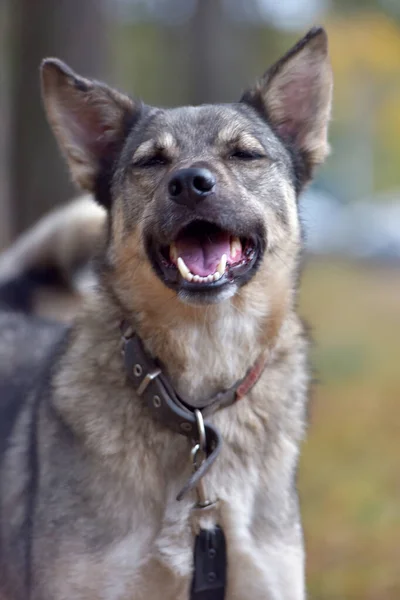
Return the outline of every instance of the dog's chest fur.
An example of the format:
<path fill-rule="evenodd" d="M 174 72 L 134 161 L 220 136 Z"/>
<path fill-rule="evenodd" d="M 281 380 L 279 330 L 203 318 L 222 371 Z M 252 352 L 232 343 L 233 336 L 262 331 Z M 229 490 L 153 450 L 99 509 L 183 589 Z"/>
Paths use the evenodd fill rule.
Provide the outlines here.
<path fill-rule="evenodd" d="M 85 496 L 95 500 L 97 515 L 108 515 L 108 519 L 96 518 L 96 536 L 105 540 L 99 552 L 91 535 L 90 517 L 85 525 L 87 532 L 85 547 L 78 548 L 60 535 L 65 552 L 61 552 L 55 569 L 60 572 L 60 584 L 65 590 L 65 598 L 70 592 L 69 582 L 78 589 L 91 590 L 96 597 L 141 599 L 158 596 L 162 589 L 164 599 L 186 599 L 191 576 L 193 540 L 190 512 L 195 500 L 194 494 L 177 503 L 176 496 L 190 474 L 189 447 L 184 438 L 161 427 L 147 414 L 127 381 L 120 354 L 117 318 L 107 330 L 97 308 L 85 315 L 85 327 L 77 330 L 71 347 L 55 380 L 54 404 L 62 419 L 93 456 L 85 473 Z M 302 551 L 300 542 L 301 534 L 293 483 L 299 441 L 303 431 L 307 378 L 305 366 L 305 343 L 297 321 L 291 317 L 283 325 L 262 377 L 250 394 L 237 404 L 214 415 L 212 419 L 221 432 L 224 442 L 221 455 L 205 479 L 209 496 L 220 500 L 219 522 L 224 526 L 228 544 L 229 578 L 227 598 L 263 598 L 276 579 L 290 587 L 290 571 L 300 569 L 293 581 L 301 580 Z M 191 328 L 171 322 L 168 337 L 164 334 L 164 347 L 176 349 L 176 361 L 181 367 L 180 375 L 176 376 L 173 357 L 167 362 L 176 388 L 187 397 L 203 398 L 242 377 L 251 357 L 257 358 L 260 319 L 233 309 L 215 320 L 213 329 L 204 323 L 193 323 Z M 161 333 L 152 350 L 161 345 Z M 188 350 L 179 355 L 179 343 Z M 43 451 L 53 453 L 54 447 Z M 109 590 L 101 596 L 99 590 Z"/>

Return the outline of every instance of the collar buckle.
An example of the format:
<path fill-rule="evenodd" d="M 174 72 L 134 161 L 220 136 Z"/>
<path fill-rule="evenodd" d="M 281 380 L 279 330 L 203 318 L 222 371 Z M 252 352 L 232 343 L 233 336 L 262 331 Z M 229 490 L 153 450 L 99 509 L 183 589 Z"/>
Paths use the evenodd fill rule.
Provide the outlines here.
<path fill-rule="evenodd" d="M 161 370 L 160 369 L 156 369 L 156 370 L 150 372 L 146 374 L 139 386 L 136 390 L 136 392 L 138 396 L 142 396 L 145 391 L 150 383 L 157 377 L 161 374 Z"/>
<path fill-rule="evenodd" d="M 166 427 L 186 437 L 194 443 L 192 450 L 193 473 L 176 498 L 180 501 L 186 493 L 197 488 L 198 507 L 203 509 L 215 503 L 209 501 L 202 479 L 216 459 L 220 451 L 222 442 L 220 434 L 213 424 L 203 420 L 203 414 L 206 418 L 212 412 L 231 405 L 248 393 L 255 384 L 263 371 L 266 362 L 265 355 L 261 356 L 254 366 L 249 370 L 243 379 L 238 381 L 230 388 L 217 394 L 200 410 L 195 408 L 178 396 L 167 377 L 162 370 L 162 365 L 147 353 L 138 335 L 130 328 L 123 323 L 121 327 L 123 350 L 123 358 L 127 375 L 132 383 L 138 397 L 140 396 L 152 415 Z"/>

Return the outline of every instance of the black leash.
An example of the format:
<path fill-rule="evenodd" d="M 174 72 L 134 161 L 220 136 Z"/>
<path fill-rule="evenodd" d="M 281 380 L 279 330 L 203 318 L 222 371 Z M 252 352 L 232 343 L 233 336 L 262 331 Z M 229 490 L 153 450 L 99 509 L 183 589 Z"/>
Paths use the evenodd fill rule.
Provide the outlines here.
<path fill-rule="evenodd" d="M 220 526 L 216 526 L 214 529 L 200 530 L 195 539 L 194 550 L 194 571 L 190 595 L 190 600 L 224 600 L 226 587 L 227 573 L 227 561 L 226 542 L 224 532 Z"/>

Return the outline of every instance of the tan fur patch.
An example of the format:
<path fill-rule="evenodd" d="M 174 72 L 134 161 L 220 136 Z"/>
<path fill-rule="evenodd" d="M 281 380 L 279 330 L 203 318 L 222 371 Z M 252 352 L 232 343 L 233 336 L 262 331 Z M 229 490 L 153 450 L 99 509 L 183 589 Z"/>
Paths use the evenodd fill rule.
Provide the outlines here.
<path fill-rule="evenodd" d="M 257 152 L 264 153 L 264 149 L 258 140 L 254 136 L 243 130 L 241 124 L 233 123 L 218 132 L 216 143 L 222 146 L 234 146 L 243 150 L 253 151 Z"/>

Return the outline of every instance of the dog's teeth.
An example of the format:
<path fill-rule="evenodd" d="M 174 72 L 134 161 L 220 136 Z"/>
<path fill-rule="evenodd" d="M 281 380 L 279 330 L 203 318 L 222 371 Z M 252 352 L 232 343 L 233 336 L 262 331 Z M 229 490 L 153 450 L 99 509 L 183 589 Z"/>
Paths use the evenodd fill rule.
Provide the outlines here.
<path fill-rule="evenodd" d="M 208 283 L 219 280 L 225 271 L 226 266 L 227 262 L 227 257 L 225 253 L 221 258 L 221 260 L 217 268 L 217 270 L 214 274 L 210 274 L 207 276 L 203 276 L 195 275 L 191 273 L 181 256 L 177 258 L 177 267 L 183 279 L 189 282 L 198 283 Z M 171 251 L 175 250 L 172 246 Z"/>
<path fill-rule="evenodd" d="M 171 261 L 176 263 L 177 261 L 177 249 L 174 242 L 170 245 L 170 253 L 169 251 L 170 259 Z"/>
<path fill-rule="evenodd" d="M 189 281 L 188 276 L 191 275 L 191 274 L 183 259 L 180 257 L 178 257 L 177 262 L 177 266 L 180 273 L 183 278 Z"/>
<path fill-rule="evenodd" d="M 217 267 L 217 272 L 222 276 L 225 272 L 227 261 L 227 255 L 225 254 L 223 254 L 221 258 L 220 262 Z"/>
<path fill-rule="evenodd" d="M 241 252 L 242 251 L 242 247 L 240 239 L 236 236 L 231 237 L 231 258 L 235 258 L 237 254 Z"/>

